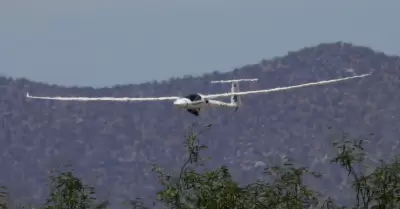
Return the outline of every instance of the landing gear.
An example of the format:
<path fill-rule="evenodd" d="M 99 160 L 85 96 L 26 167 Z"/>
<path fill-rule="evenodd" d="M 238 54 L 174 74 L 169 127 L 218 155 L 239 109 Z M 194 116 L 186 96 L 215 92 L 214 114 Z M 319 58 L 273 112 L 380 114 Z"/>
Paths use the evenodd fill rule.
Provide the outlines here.
<path fill-rule="evenodd" d="M 187 109 L 188 112 L 196 116 L 199 116 L 200 109 Z"/>

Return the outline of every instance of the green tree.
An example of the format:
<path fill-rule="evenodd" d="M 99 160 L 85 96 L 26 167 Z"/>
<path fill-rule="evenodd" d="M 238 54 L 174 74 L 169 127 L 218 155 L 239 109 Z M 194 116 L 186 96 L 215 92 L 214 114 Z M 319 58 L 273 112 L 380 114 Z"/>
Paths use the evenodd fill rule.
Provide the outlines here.
<path fill-rule="evenodd" d="M 153 166 L 153 171 L 158 174 L 159 181 L 164 188 L 162 191 L 158 192 L 158 196 L 160 201 L 170 208 L 183 209 L 196 208 L 200 209 L 213 208 L 223 209 L 240 208 L 248 208 L 240 198 L 244 194 L 245 190 L 239 187 L 237 183 L 233 181 L 227 167 L 223 166 L 215 170 L 210 171 L 204 170 L 201 172 L 199 171 L 203 165 L 203 161 L 212 158 L 204 158 L 200 155 L 202 150 L 207 149 L 207 146 L 201 144 L 198 137 L 202 133 L 210 128 L 211 124 L 206 125 L 201 127 L 200 131 L 195 131 L 197 124 L 193 124 L 186 136 L 185 146 L 188 156 L 185 162 L 181 167 L 179 175 L 175 177 L 167 173 L 161 168 L 156 165 Z"/>
<path fill-rule="evenodd" d="M 320 194 L 308 188 L 303 182 L 303 177 L 306 175 L 310 175 L 314 177 L 319 178 L 321 174 L 309 171 L 306 167 L 297 167 L 290 161 L 288 160 L 281 166 L 266 167 L 264 174 L 268 177 L 268 181 L 262 181 L 260 180 L 248 186 L 248 191 L 253 201 L 253 208 L 274 208 L 278 209 L 283 208 L 299 209 L 308 208 L 325 208 L 326 204 L 321 205 Z"/>
<path fill-rule="evenodd" d="M 106 201 L 99 203 L 95 203 L 96 198 L 94 197 L 95 192 L 94 188 L 83 183 L 82 180 L 73 175 L 72 171 L 61 172 L 57 168 L 50 176 L 51 180 L 49 197 L 46 202 L 44 209 L 86 209 L 93 208 L 97 209 L 104 208 L 108 205 L 108 202 Z M 70 165 L 66 166 L 70 168 Z"/>
<path fill-rule="evenodd" d="M 0 209 L 7 209 L 8 207 L 8 195 L 7 188 L 4 186 L 0 186 Z"/>
<path fill-rule="evenodd" d="M 344 138 L 334 141 L 333 144 L 337 151 L 337 155 L 331 162 L 337 163 L 348 172 L 348 175 L 352 177 L 353 180 L 351 185 L 355 192 L 355 204 L 352 208 L 360 208 L 367 209 L 371 208 L 384 209 L 400 209 L 400 165 L 398 157 L 394 157 L 390 163 L 384 163 L 383 159 L 378 166 L 372 172 L 368 174 L 359 170 L 370 167 L 364 162 L 368 159 L 363 145 L 366 140 L 364 139 L 352 140 L 348 140 L 346 135 Z M 357 167 L 361 167 L 361 169 L 357 169 Z"/>
<path fill-rule="evenodd" d="M 309 208 L 335 208 L 332 200 L 320 201 L 318 193 L 311 190 L 304 184 L 302 178 L 308 174 L 320 178 L 321 174 L 309 171 L 306 167 L 296 167 L 289 161 L 285 163 L 282 167 L 276 166 L 265 169 L 265 175 L 274 180 L 266 181 L 258 181 L 245 187 L 240 187 L 237 182 L 233 181 L 227 167 L 223 166 L 213 171 L 199 171 L 204 159 L 211 159 L 201 157 L 201 151 L 208 148 L 199 142 L 199 135 L 205 130 L 195 131 L 192 127 L 186 137 L 185 145 L 188 157 L 182 167 L 178 176 L 173 176 L 154 164 L 153 171 L 157 173 L 161 184 L 164 188 L 158 194 L 159 200 L 170 208 L 183 209 L 195 208 L 202 209 L 226 209 L 224 208 L 251 209 L 274 208 L 279 209 L 288 208 L 292 209 Z M 202 128 L 208 129 L 212 125 L 208 125 Z"/>

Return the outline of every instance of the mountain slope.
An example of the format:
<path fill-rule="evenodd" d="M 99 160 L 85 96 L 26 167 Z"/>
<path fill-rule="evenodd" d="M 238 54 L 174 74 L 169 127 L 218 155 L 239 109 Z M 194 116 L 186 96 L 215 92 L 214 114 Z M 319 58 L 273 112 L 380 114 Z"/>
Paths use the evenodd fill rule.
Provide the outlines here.
<path fill-rule="evenodd" d="M 400 58 L 378 53 L 368 48 L 339 42 L 322 44 L 289 53 L 285 56 L 236 69 L 228 73 L 215 72 L 199 77 L 174 78 L 167 81 L 130 85 L 125 85 L 96 89 L 88 87 L 65 87 L 34 82 L 24 79 L 0 78 L 0 109 L 2 121 L 0 132 L 0 165 L 3 170 L 0 174 L 0 183 L 9 186 L 14 194 L 20 197 L 29 196 L 38 200 L 45 197 L 46 172 L 57 164 L 65 164 L 70 160 L 80 175 L 87 181 L 95 185 L 102 195 L 119 201 L 138 196 L 153 195 L 157 184 L 150 170 L 152 162 L 173 169 L 180 165 L 184 151 L 182 145 L 185 128 L 194 121 L 215 124 L 202 140 L 210 148 L 206 153 L 214 158 L 210 166 L 228 164 L 233 170 L 234 177 L 244 183 L 251 181 L 263 170 L 254 166 L 261 161 L 268 165 L 268 160 L 277 160 L 284 155 L 295 158 L 297 162 L 310 166 L 313 170 L 322 171 L 330 180 L 309 182 L 315 187 L 337 197 L 343 196 L 338 185 L 346 175 L 322 159 L 332 154 L 327 126 L 332 126 L 336 131 L 349 133 L 355 137 L 367 135 L 373 131 L 370 154 L 373 158 L 388 157 L 399 152 L 397 137 L 399 133 L 400 99 L 400 85 L 399 76 Z M 258 77 L 260 82 L 242 85 L 240 90 L 260 89 L 299 84 L 353 75 L 354 74 L 373 73 L 368 77 L 340 83 L 261 95 L 250 95 L 242 98 L 244 106 L 236 113 L 228 109 L 203 111 L 201 118 L 196 118 L 184 111 L 173 108 L 169 102 L 129 103 L 97 102 L 90 103 L 28 100 L 24 97 L 27 91 L 34 95 L 45 96 L 151 96 L 184 95 L 195 92 L 212 93 L 229 91 L 229 85 L 209 84 L 210 80 Z"/>

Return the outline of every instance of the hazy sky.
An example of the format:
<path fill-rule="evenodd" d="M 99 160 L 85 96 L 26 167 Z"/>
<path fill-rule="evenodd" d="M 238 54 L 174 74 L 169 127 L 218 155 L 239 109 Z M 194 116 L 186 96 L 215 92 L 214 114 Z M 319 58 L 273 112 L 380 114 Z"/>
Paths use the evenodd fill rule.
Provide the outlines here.
<path fill-rule="evenodd" d="M 44 81 L 54 84 L 75 85 L 108 86 L 116 84 L 136 83 L 151 80 L 167 79 L 172 76 L 181 76 L 187 74 L 200 75 L 214 70 L 225 71 L 248 64 L 258 63 L 261 59 L 284 55 L 288 51 L 324 42 L 344 41 L 372 47 L 377 50 L 393 54 L 400 54 L 400 1 L 396 0 L 337 0 L 333 1 L 313 0 L 224 0 L 107 0 L 0 0 L 0 73 L 17 77 L 25 77 L 37 81 Z"/>

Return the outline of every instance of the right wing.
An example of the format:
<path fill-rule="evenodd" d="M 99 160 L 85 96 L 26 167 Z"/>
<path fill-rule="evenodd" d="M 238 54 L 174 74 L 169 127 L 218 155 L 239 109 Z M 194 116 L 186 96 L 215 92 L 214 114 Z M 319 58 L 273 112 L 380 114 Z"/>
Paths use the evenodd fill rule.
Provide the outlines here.
<path fill-rule="evenodd" d="M 180 97 L 175 96 L 167 97 L 139 98 L 141 97 L 136 98 L 124 97 L 47 97 L 31 96 L 27 91 L 26 97 L 29 98 L 36 99 L 49 100 L 53 100 L 72 101 L 116 101 L 120 102 L 120 101 L 124 102 L 137 101 L 155 101 L 170 100 L 174 100 L 180 98 Z"/>
<path fill-rule="evenodd" d="M 363 75 L 358 75 L 354 76 L 341 78 L 337 79 L 320 81 L 316 82 L 302 84 L 293 86 L 281 87 L 271 89 L 267 89 L 250 91 L 238 92 L 234 92 L 217 94 L 203 95 L 204 98 L 212 99 L 222 97 L 226 97 L 236 95 L 245 95 L 252 94 L 267 93 L 281 91 L 289 90 L 293 89 L 306 87 L 310 86 L 323 85 L 331 83 L 334 83 L 346 80 L 363 77 L 371 75 L 372 74 L 361 74 Z"/>

